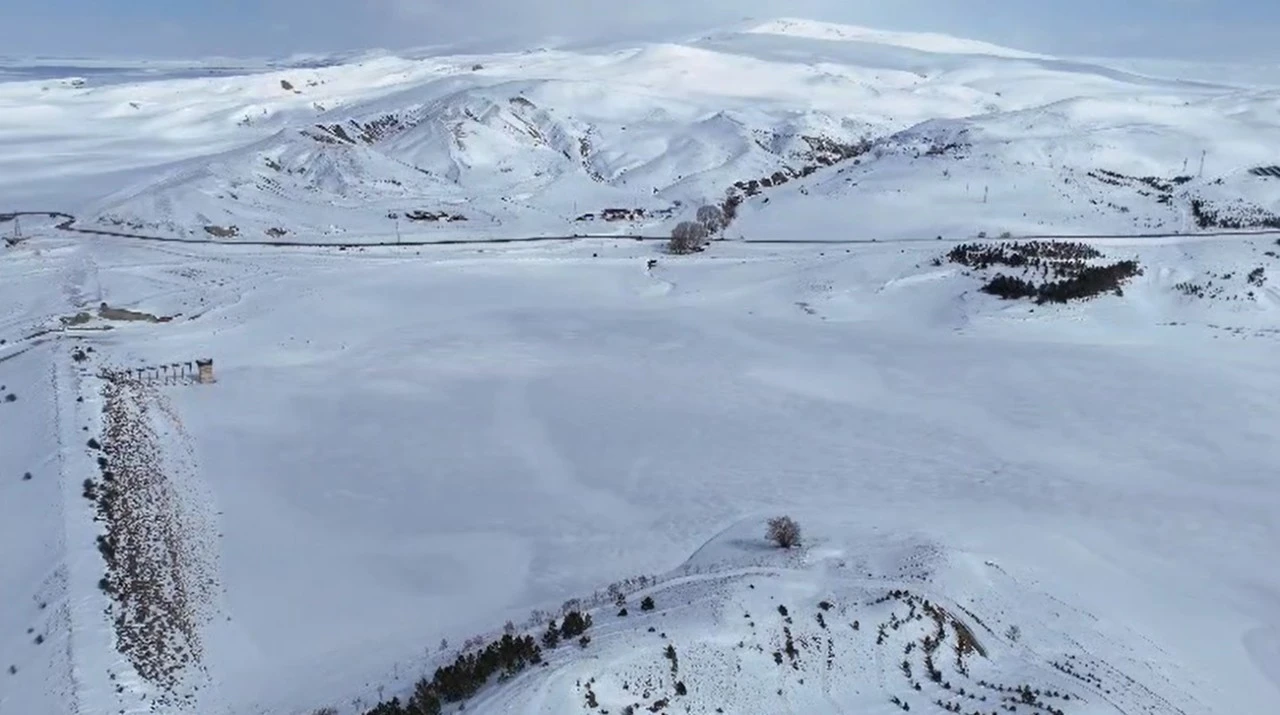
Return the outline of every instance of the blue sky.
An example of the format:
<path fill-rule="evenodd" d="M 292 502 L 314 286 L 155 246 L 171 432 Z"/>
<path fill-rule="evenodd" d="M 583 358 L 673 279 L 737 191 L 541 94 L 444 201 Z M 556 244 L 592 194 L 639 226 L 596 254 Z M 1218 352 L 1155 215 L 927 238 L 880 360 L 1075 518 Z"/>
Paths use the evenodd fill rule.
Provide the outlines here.
<path fill-rule="evenodd" d="M 4 0 L 0 2 L 0 55 L 36 54 L 60 56 L 279 56 L 308 52 L 449 44 L 529 46 L 553 37 L 592 38 L 625 31 L 633 36 L 699 28 L 757 17 L 796 16 L 850 22 L 892 29 L 938 31 L 1057 54 L 1280 61 L 1280 43 L 1273 37 L 1280 28 L 1280 3 L 1275 0 L 850 0 L 396 0 Z"/>

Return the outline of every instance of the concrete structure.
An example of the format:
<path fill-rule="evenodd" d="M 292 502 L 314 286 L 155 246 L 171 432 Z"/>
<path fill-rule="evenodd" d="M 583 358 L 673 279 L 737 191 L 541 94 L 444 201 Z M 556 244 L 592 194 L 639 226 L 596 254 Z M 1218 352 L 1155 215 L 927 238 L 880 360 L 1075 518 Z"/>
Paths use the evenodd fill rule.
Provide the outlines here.
<path fill-rule="evenodd" d="M 206 359 L 199 359 L 195 361 L 198 369 L 198 382 L 201 384 L 210 384 L 215 382 L 213 370 L 213 360 L 210 358 Z"/>
<path fill-rule="evenodd" d="M 212 359 L 198 359 L 193 361 L 119 369 L 105 368 L 98 373 L 101 378 L 113 381 L 129 381 L 152 385 L 210 384 L 215 382 Z"/>

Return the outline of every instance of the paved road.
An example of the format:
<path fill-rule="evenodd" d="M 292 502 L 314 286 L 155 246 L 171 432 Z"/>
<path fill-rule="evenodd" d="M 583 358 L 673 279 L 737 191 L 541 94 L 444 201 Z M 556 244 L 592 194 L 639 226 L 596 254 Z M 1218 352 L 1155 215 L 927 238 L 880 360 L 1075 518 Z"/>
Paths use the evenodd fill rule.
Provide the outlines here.
<path fill-rule="evenodd" d="M 243 240 L 221 241 L 213 239 L 148 235 L 115 230 L 79 228 L 75 226 L 76 218 L 70 214 L 54 211 L 21 211 L 0 214 L 0 223 L 24 216 L 38 216 L 61 220 L 55 225 L 59 230 L 81 234 L 127 238 L 159 242 L 210 245 L 278 246 L 283 247 L 323 247 L 338 248 L 408 246 L 503 244 L 550 242 L 587 239 L 614 239 L 644 241 L 667 241 L 669 237 L 628 234 L 583 234 L 548 236 L 504 237 L 480 239 L 452 239 L 356 242 L 343 243 L 327 242 L 269 240 Z"/>
<path fill-rule="evenodd" d="M 74 215 L 55 211 L 20 211 L 0 214 L 0 224 L 22 216 L 41 216 L 60 220 L 55 227 L 62 231 L 90 235 L 126 238 L 157 242 L 211 245 L 237 245 L 248 246 L 353 248 L 366 247 L 473 245 L 543 243 L 579 240 L 631 240 L 645 242 L 667 242 L 669 236 L 630 234 L 582 234 L 547 236 L 503 237 L 494 238 L 356 242 L 346 243 L 268 240 L 242 240 L 224 241 L 200 238 L 155 236 L 113 230 L 77 228 Z M 1254 230 L 1224 230 L 1192 233 L 1078 234 L 1032 234 L 1007 237 L 989 237 L 980 239 L 972 237 L 934 237 L 881 239 L 871 238 L 835 239 L 745 239 L 731 242 L 758 245 L 843 245 L 889 243 L 1001 241 L 1054 240 L 1095 240 L 1280 236 L 1280 228 Z"/>

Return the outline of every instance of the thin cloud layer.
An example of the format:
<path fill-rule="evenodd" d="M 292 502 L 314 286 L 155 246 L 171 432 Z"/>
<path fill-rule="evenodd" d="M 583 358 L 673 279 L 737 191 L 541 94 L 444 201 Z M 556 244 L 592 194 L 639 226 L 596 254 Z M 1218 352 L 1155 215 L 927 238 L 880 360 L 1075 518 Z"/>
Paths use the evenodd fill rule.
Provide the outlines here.
<path fill-rule="evenodd" d="M 896 0 L 892 2 L 856 0 L 655 0 L 641 3 L 610 0 L 208 0 L 21 0 L 0 4 L 0 25 L 8 29 L 3 54 L 173 56 L 216 55 L 280 56 L 303 52 L 446 45 L 465 48 L 513 48 L 567 42 L 672 38 L 701 29 L 740 22 L 747 18 L 804 17 L 896 29 L 940 32 L 1055 54 L 1266 60 L 1280 59 L 1273 35 L 1280 26 L 1280 4 L 1265 0 L 1039 0 Z"/>

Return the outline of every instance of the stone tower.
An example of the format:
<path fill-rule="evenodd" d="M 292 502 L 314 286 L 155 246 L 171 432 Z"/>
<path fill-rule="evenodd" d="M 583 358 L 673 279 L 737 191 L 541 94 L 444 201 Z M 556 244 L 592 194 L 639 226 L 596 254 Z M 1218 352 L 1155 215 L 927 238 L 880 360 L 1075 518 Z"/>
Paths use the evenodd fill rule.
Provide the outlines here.
<path fill-rule="evenodd" d="M 213 370 L 213 360 L 210 358 L 206 359 L 199 359 L 195 361 L 198 369 L 198 382 L 201 384 L 210 384 L 215 382 Z"/>

